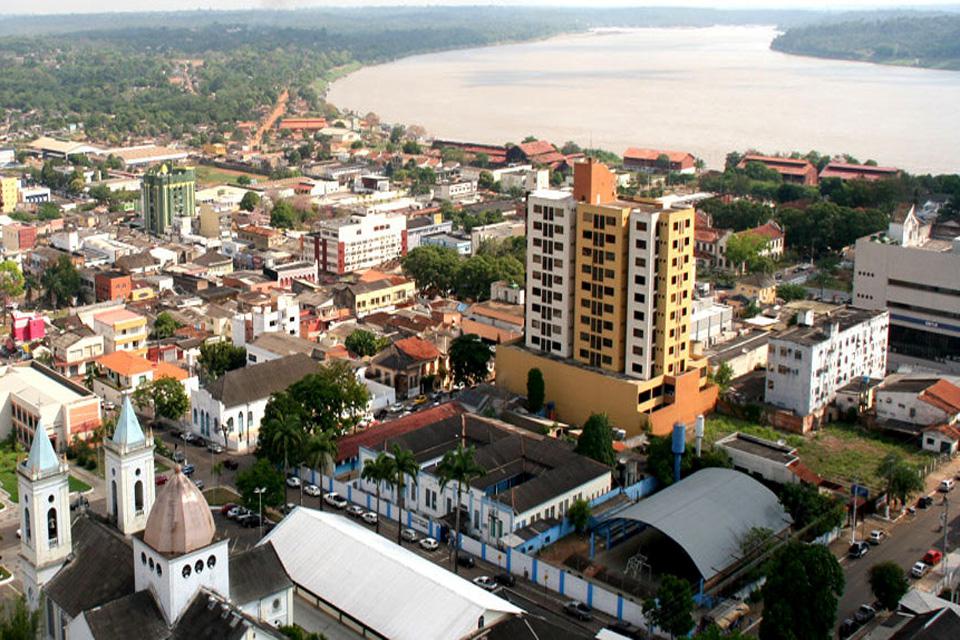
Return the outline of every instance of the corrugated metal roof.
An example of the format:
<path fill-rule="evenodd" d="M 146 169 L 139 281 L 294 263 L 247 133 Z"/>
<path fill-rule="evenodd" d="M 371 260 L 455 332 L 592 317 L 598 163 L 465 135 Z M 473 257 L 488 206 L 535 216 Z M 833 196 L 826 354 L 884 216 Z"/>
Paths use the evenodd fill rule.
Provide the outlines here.
<path fill-rule="evenodd" d="M 701 470 L 624 510 L 617 517 L 643 522 L 662 532 L 682 547 L 704 578 L 708 580 L 734 563 L 740 555 L 740 541 L 751 528 L 762 527 L 778 533 L 791 523 L 791 519 L 780 504 L 775 494 L 759 482 L 741 472 L 720 468 L 708 468 Z"/>
<path fill-rule="evenodd" d="M 482 615 L 486 628 L 524 611 L 523 610 L 341 515 L 297 507 L 261 543 L 271 542 L 291 579 L 296 583 L 382 635 L 396 640 L 461 639 L 475 631 Z"/>

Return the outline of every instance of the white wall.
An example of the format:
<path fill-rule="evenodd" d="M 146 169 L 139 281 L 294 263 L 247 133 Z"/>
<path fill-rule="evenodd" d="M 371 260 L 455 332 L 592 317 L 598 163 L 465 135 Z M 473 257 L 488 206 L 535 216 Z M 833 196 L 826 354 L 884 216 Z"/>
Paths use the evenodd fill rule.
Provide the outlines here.
<path fill-rule="evenodd" d="M 917 392 L 895 391 L 887 391 L 880 387 L 876 394 L 876 405 L 877 417 L 883 419 L 893 419 L 913 424 L 926 426 L 941 422 L 949 421 L 948 416 L 945 412 L 920 399 Z"/>

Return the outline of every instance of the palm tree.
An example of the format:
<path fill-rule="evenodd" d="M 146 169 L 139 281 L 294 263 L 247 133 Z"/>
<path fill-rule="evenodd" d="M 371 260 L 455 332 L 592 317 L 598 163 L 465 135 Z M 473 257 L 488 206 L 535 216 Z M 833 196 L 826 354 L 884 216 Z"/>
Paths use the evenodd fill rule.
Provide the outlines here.
<path fill-rule="evenodd" d="M 402 544 L 401 534 L 403 529 L 402 519 L 405 497 L 406 477 L 410 476 L 415 486 L 419 469 L 419 465 L 411 451 L 403 448 L 398 444 L 394 444 L 391 452 L 393 460 L 392 477 L 391 484 L 397 489 L 398 503 L 398 527 L 397 540 L 398 544 Z"/>
<path fill-rule="evenodd" d="M 271 446 L 283 449 L 284 459 L 284 473 L 286 477 L 288 472 L 289 450 L 298 446 L 302 442 L 303 433 L 299 417 L 294 414 L 285 414 L 272 419 L 268 425 L 270 430 Z"/>
<path fill-rule="evenodd" d="M 322 475 L 332 467 L 336 459 L 338 450 L 335 438 L 329 432 L 318 431 L 309 435 L 304 445 L 304 465 L 312 469 L 319 469 Z M 301 494 L 300 500 L 302 505 L 303 481 L 300 482 Z M 320 499 L 320 509 L 323 510 L 323 499 Z"/>
<path fill-rule="evenodd" d="M 455 539 L 453 561 L 454 572 L 458 573 L 458 564 L 460 545 L 460 522 L 463 486 L 486 474 L 486 470 L 475 461 L 475 450 L 472 446 L 464 448 L 461 442 L 458 448 L 445 453 L 437 467 L 441 491 L 451 482 L 456 482 L 456 488 L 457 498 L 455 508 Z"/>
<path fill-rule="evenodd" d="M 388 482 L 395 476 L 394 464 L 394 460 L 384 452 L 380 452 L 375 459 L 367 459 L 364 464 L 361 474 L 361 478 L 366 481 L 375 483 L 376 487 L 376 491 L 377 505 L 376 509 L 378 517 L 375 527 L 376 532 L 379 533 L 379 520 L 381 497 L 381 487 L 384 482 Z"/>

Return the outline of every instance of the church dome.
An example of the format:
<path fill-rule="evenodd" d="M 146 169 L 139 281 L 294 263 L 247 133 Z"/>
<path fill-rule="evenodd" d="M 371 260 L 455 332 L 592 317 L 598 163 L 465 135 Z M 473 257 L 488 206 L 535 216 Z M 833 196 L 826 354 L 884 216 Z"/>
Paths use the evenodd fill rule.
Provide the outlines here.
<path fill-rule="evenodd" d="M 192 481 L 180 472 L 179 466 L 171 479 L 160 491 L 149 514 L 144 534 L 144 541 L 152 548 L 161 553 L 178 555 L 187 553 L 206 546 L 212 542 L 216 531 L 214 521 L 208 503 L 200 491 Z"/>

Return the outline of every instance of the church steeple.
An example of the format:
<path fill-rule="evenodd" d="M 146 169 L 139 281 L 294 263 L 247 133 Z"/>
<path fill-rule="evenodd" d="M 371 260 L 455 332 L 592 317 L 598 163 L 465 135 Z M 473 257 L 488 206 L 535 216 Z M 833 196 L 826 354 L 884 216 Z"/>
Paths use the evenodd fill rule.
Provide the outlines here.
<path fill-rule="evenodd" d="M 114 434 L 105 444 L 107 496 L 107 511 L 118 527 L 126 536 L 143 530 L 155 497 L 155 476 L 153 450 L 153 442 L 146 437 L 132 406 L 129 396 L 125 395 Z"/>
<path fill-rule="evenodd" d="M 37 425 L 28 457 L 17 467 L 21 533 L 20 554 L 27 599 L 30 605 L 36 609 L 42 586 L 54 576 L 72 551 L 72 544 L 69 502 L 68 466 L 57 456 L 44 425 L 41 420 Z"/>

